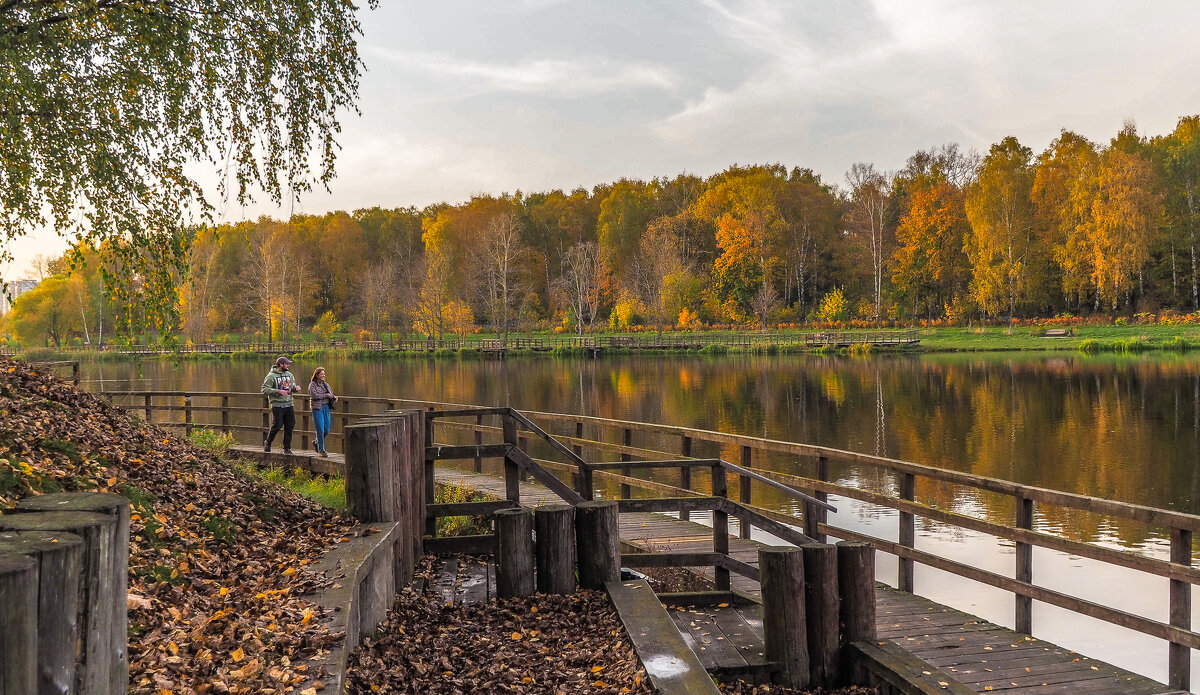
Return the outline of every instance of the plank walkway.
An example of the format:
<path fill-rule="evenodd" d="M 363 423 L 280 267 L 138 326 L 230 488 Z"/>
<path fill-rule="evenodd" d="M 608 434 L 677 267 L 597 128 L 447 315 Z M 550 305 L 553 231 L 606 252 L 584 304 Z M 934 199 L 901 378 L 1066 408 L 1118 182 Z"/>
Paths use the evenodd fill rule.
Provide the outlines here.
<path fill-rule="evenodd" d="M 1047 642 L 1014 631 L 969 614 L 881 584 L 877 586 L 877 627 L 879 640 L 889 640 L 978 693 L 1003 692 L 1007 695 L 1050 695 L 1076 693 L 1095 695 L 1188 695 L 1163 684 Z M 673 622 L 707 670 L 731 676 L 763 665 L 762 606 L 734 604 L 709 607 L 667 606 Z M 708 552 L 712 550 L 711 527 L 657 513 L 625 513 L 620 516 L 621 542 L 634 552 Z M 503 499 L 504 481 L 494 476 L 438 466 L 435 473 L 438 482 L 457 483 Z M 531 480 L 520 484 L 522 504 L 529 507 L 562 502 L 553 492 Z M 730 555 L 741 561 L 757 567 L 759 542 L 730 537 Z M 757 582 L 733 573 L 730 581 L 735 592 L 753 601 L 762 599 Z M 469 578 L 450 581 L 456 601 L 459 591 L 479 599 L 481 582 Z M 254 454 L 254 458 L 293 463 L 281 454 L 264 455 L 259 447 L 238 446 L 239 453 Z M 484 568 L 483 596 L 493 595 L 494 570 Z M 345 459 L 333 453 L 328 459 L 314 459 L 340 466 Z M 292 458 L 312 458 L 311 452 L 296 452 Z M 704 573 L 711 579 L 711 568 L 695 568 Z"/>

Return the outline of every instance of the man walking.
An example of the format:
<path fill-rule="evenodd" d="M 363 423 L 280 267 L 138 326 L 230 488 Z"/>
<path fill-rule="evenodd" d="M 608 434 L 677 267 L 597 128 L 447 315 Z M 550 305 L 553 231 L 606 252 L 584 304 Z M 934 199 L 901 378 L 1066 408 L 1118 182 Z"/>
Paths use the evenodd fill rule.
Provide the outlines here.
<path fill-rule="evenodd" d="M 290 369 L 291 360 L 285 356 L 280 356 L 264 380 L 261 391 L 269 400 L 272 410 L 272 425 L 264 444 L 264 452 L 270 452 L 272 443 L 279 429 L 283 430 L 283 446 L 285 454 L 292 454 L 291 447 L 292 436 L 295 425 L 295 413 L 292 393 L 301 391 Z"/>

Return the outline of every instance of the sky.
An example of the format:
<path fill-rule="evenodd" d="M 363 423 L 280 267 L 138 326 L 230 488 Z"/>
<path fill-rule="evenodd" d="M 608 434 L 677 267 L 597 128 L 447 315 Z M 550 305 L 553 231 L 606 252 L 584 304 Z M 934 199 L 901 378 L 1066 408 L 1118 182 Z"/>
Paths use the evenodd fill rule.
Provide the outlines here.
<path fill-rule="evenodd" d="M 362 10 L 361 55 L 367 67 L 360 87 L 360 116 L 344 116 L 337 177 L 328 191 L 314 191 L 292 208 L 213 201 L 222 221 L 377 206 L 400 207 L 467 201 L 472 195 L 587 188 L 624 177 L 644 179 L 688 173 L 706 177 L 735 164 L 777 162 L 814 169 L 827 182 L 842 184 L 852 162 L 871 162 L 884 171 L 898 169 L 914 151 L 952 142 L 981 152 L 1010 134 L 1040 153 L 1065 127 L 1104 144 L 1130 119 L 1148 136 L 1171 132 L 1180 116 L 1200 113 L 1199 2 L 955 2 L 947 0 L 604 0 L 535 0 L 415 2 L 384 0 L 376 11 Z M 16 259 L 0 276 L 22 277 L 35 254 L 59 254 L 67 244 L 47 229 L 13 246 Z"/>

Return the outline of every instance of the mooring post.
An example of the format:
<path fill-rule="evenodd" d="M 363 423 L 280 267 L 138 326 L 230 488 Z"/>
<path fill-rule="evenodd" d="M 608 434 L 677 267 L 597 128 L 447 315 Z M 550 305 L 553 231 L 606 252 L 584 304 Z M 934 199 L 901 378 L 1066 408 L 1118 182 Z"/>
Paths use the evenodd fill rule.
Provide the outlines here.
<path fill-rule="evenodd" d="M 533 518 L 529 511 L 523 508 L 513 508 L 495 511 L 497 539 L 497 595 L 501 598 L 525 596 L 532 594 L 535 589 L 533 532 Z"/>
<path fill-rule="evenodd" d="M 779 665 L 784 684 L 796 688 L 807 688 L 810 681 L 810 662 L 806 622 L 804 559 L 803 552 L 798 548 L 781 548 L 771 547 L 759 549 L 759 563 L 763 609 L 763 620 L 765 655 L 766 659 Z"/>
<path fill-rule="evenodd" d="M 579 582 L 581 588 L 603 590 L 606 582 L 620 580 L 620 556 L 619 509 L 617 501 L 586 501 L 576 505 L 575 524 Z"/>
<path fill-rule="evenodd" d="M 842 675 L 851 682 L 862 682 L 864 674 L 854 673 L 844 645 L 859 641 L 874 642 L 877 634 L 875 583 L 875 550 L 870 544 L 861 542 L 843 541 L 837 544 L 838 589 L 840 601 L 841 646 L 843 650 Z"/>
<path fill-rule="evenodd" d="M 21 695 L 38 692 L 37 675 L 37 626 L 38 592 L 37 584 L 38 566 L 36 561 L 23 555 L 0 554 L 0 623 L 5 629 L 0 630 L 0 695 Z"/>
<path fill-rule="evenodd" d="M 80 638 L 78 618 L 79 604 L 79 584 L 82 573 L 84 548 L 82 538 L 70 533 L 33 531 L 19 532 L 0 532 L 0 555 L 23 555 L 37 561 L 37 607 L 36 611 L 37 675 L 39 693 L 75 693 L 75 648 Z M 0 672 L 9 667 L 0 656 Z M 0 693 L 9 692 L 0 686 Z"/>
<path fill-rule="evenodd" d="M 574 506 L 569 505 L 544 505 L 534 509 L 534 520 L 536 543 L 537 592 L 552 594 L 569 594 L 574 592 L 576 587 L 576 551 Z"/>
<path fill-rule="evenodd" d="M 839 641 L 839 605 L 837 549 L 833 545 L 823 544 L 802 546 L 805 586 L 805 606 L 807 622 L 807 637 L 810 661 L 810 685 L 825 688 L 833 688 L 839 681 L 840 646 Z"/>
<path fill-rule="evenodd" d="M 377 423 L 361 422 L 345 428 L 346 494 L 348 511 L 353 518 L 365 523 L 394 521 L 394 483 L 391 442 L 384 426 Z"/>

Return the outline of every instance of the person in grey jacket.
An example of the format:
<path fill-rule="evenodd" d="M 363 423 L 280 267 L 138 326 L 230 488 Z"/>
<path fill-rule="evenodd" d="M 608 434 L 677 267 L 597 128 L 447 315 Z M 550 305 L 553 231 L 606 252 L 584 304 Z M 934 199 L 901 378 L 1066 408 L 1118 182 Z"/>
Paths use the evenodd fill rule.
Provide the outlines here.
<path fill-rule="evenodd" d="M 269 452 L 276 434 L 282 429 L 284 454 L 292 454 L 291 443 L 295 422 L 294 404 L 292 394 L 301 391 L 290 369 L 291 360 L 285 356 L 280 356 L 264 380 L 261 391 L 269 400 L 271 406 L 273 419 L 271 428 L 264 444 L 264 451 Z"/>
<path fill-rule="evenodd" d="M 328 455 L 325 449 L 325 438 L 331 428 L 331 415 L 332 403 L 338 400 L 327 381 L 326 370 L 322 367 L 318 367 L 313 374 L 308 387 L 309 402 L 312 413 L 316 437 L 315 444 L 318 454 L 324 458 Z"/>

